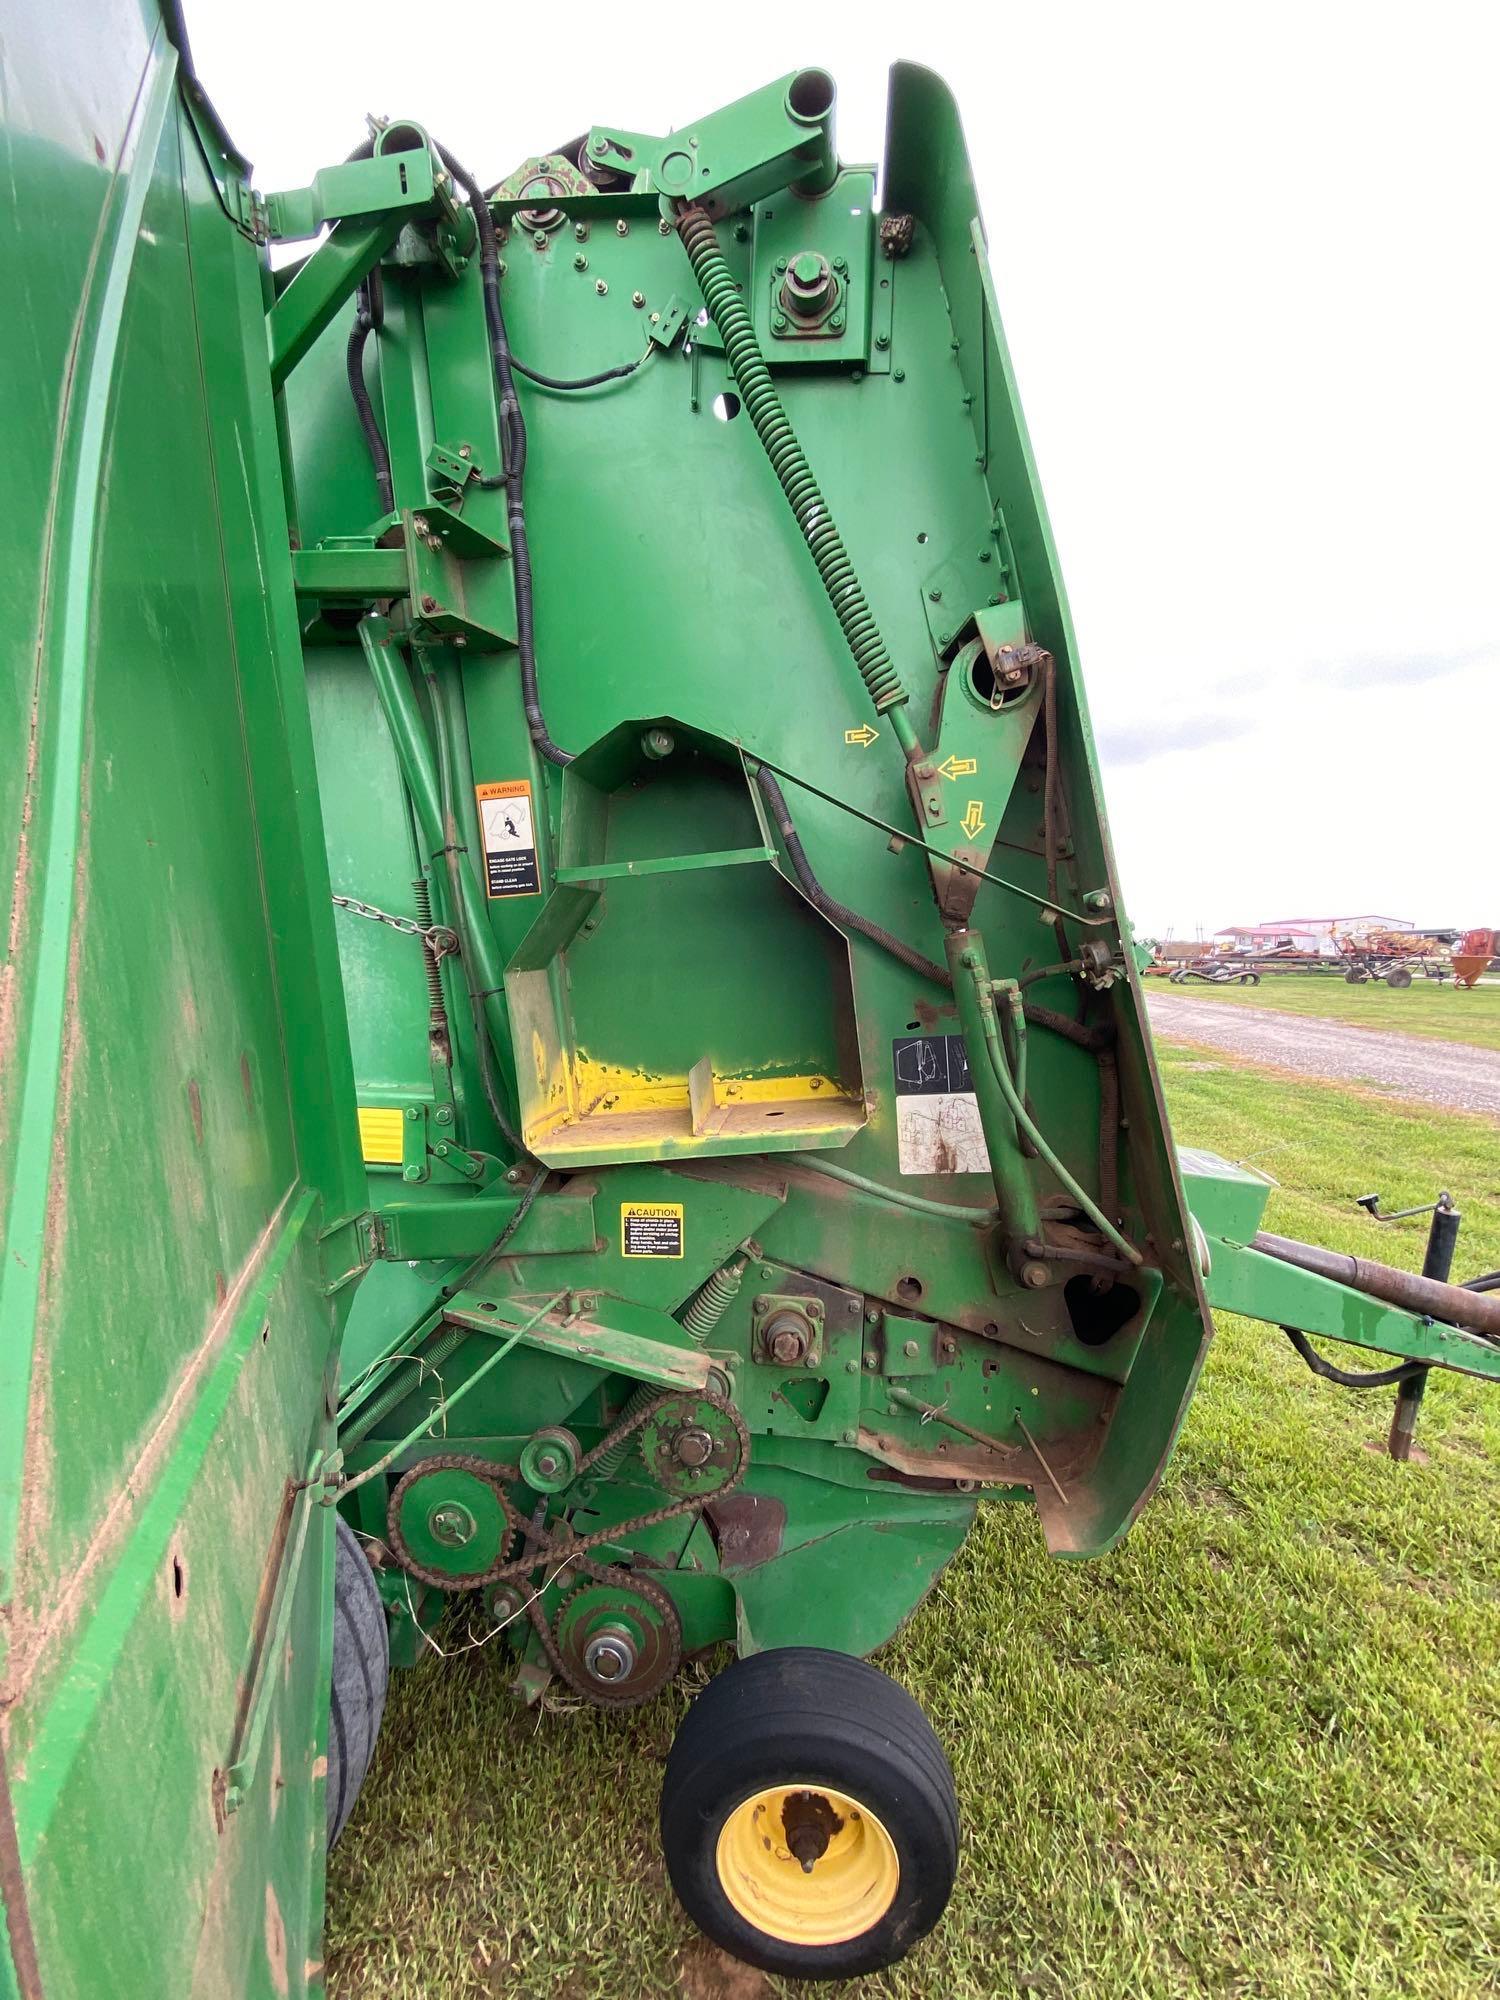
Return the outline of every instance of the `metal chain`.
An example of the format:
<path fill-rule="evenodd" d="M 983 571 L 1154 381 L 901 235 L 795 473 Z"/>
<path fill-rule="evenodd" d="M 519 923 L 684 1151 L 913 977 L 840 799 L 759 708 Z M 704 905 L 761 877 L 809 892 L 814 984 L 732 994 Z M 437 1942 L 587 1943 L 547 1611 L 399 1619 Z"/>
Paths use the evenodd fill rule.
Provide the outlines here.
<path fill-rule="evenodd" d="M 334 895 L 332 899 L 333 904 L 357 916 L 381 923 L 403 934 L 413 935 L 426 943 L 437 957 L 457 953 L 460 947 L 457 933 L 450 927 L 439 925 L 424 926 L 416 920 L 390 913 L 356 898 Z"/>

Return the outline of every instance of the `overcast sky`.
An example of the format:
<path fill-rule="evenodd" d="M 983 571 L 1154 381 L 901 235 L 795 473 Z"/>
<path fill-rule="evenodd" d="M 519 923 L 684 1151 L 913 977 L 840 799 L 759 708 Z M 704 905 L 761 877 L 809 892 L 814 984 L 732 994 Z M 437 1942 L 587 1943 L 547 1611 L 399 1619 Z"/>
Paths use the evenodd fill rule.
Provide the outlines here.
<path fill-rule="evenodd" d="M 1500 177 L 1500 9 L 1493 5 L 1211 5 L 845 6 L 760 0 L 754 8 L 514 7 L 495 0 L 448 0 L 442 8 L 326 0 L 187 0 L 198 71 L 265 189 L 301 185 L 361 136 L 365 111 L 420 118 L 486 180 L 598 120 L 662 132 L 799 65 L 823 63 L 839 80 L 839 148 L 847 161 L 880 156 L 887 65 L 902 57 L 937 68 L 958 90 L 985 210 L 997 288 L 1076 620 L 1127 904 L 1139 930 L 1185 934 L 1267 916 L 1364 912 L 1455 925 L 1500 923 L 1495 774 L 1500 756 L 1500 501 L 1500 286 L 1495 249 Z"/>

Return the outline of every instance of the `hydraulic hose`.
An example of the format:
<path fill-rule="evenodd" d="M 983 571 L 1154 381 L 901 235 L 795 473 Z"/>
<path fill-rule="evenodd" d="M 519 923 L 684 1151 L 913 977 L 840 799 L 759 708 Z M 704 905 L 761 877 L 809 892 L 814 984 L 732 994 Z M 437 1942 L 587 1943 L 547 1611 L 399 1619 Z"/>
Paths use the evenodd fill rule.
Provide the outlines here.
<path fill-rule="evenodd" d="M 1371 1388 L 1403 1383 L 1426 1373 L 1426 1364 L 1408 1361 L 1377 1371 L 1347 1371 L 1329 1362 L 1315 1350 L 1302 1332 L 1290 1326 L 1283 1325 L 1282 1329 L 1296 1351 L 1315 1375 L 1344 1387 L 1355 1388 Z"/>
<path fill-rule="evenodd" d="M 757 783 L 766 802 L 800 884 L 809 900 L 836 925 L 862 934 L 880 946 L 910 970 L 938 984 L 951 987 L 952 981 L 946 970 L 885 929 L 834 899 L 823 889 L 808 860 L 777 778 L 764 764 L 756 772 Z"/>
<path fill-rule="evenodd" d="M 485 312 L 497 391 L 499 434 L 504 471 L 510 551 L 513 565 L 523 701 L 529 735 L 539 755 L 556 766 L 564 766 L 573 759 L 551 739 L 540 703 L 535 649 L 534 586 L 525 519 L 523 491 L 527 444 L 526 432 L 500 300 L 498 242 L 489 207 L 477 182 L 452 155 L 438 145 L 436 152 L 468 198 L 477 228 Z"/>
<path fill-rule="evenodd" d="M 756 337 L 750 315 L 723 256 L 711 218 L 696 205 L 679 213 L 678 228 L 710 315 L 723 339 L 729 365 L 755 430 L 792 509 L 877 713 L 890 713 L 891 725 L 908 759 L 921 755 L 921 745 L 906 709 L 909 696 L 892 661 L 846 549 L 784 409 Z"/>
<path fill-rule="evenodd" d="M 476 951 L 469 925 L 463 884 L 460 839 L 452 776 L 453 752 L 443 694 L 430 658 L 424 656 L 422 666 L 429 693 L 437 750 L 439 805 L 442 818 L 443 850 L 448 876 L 453 923 L 461 942 L 461 964 L 470 1004 L 482 1088 L 494 1122 L 514 1155 L 529 1160 L 533 1157 L 506 1114 L 495 1073 L 490 1024 L 485 1011 L 485 996 L 475 982 Z"/>
<path fill-rule="evenodd" d="M 393 482 L 389 452 L 378 425 L 364 375 L 364 354 L 374 323 L 369 284 L 361 283 L 356 296 L 356 314 L 346 350 L 347 376 L 358 419 L 370 454 L 383 513 L 390 513 L 394 507 Z"/>

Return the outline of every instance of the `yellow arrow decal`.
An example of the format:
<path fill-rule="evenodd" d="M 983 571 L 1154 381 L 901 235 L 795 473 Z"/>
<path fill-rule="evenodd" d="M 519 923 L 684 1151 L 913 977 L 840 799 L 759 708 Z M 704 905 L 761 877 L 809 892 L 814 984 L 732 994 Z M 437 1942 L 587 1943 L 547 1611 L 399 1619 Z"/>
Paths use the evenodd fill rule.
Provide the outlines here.
<path fill-rule="evenodd" d="M 961 758 L 951 755 L 938 767 L 940 775 L 952 781 L 960 776 L 975 775 L 977 771 L 977 760 L 973 758 Z"/>
<path fill-rule="evenodd" d="M 856 745 L 867 748 L 877 739 L 879 732 L 866 723 L 856 728 L 846 729 L 844 733 L 844 742 L 849 745 Z"/>
<path fill-rule="evenodd" d="M 984 830 L 986 823 L 983 817 L 981 801 L 971 800 L 960 823 L 965 834 L 972 841 Z"/>

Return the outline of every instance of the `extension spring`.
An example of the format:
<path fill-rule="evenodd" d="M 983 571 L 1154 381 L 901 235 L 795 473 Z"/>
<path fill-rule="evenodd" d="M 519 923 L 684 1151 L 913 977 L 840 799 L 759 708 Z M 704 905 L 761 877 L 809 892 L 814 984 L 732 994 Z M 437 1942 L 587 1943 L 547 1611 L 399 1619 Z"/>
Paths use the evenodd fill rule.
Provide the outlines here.
<path fill-rule="evenodd" d="M 711 220 L 701 208 L 690 208 L 679 216 L 679 231 L 711 316 L 723 339 L 729 364 L 754 427 L 797 519 L 861 676 L 879 713 L 907 701 L 909 697 L 887 650 L 849 556 L 784 409 L 756 338 L 749 312 L 736 289 Z"/>

